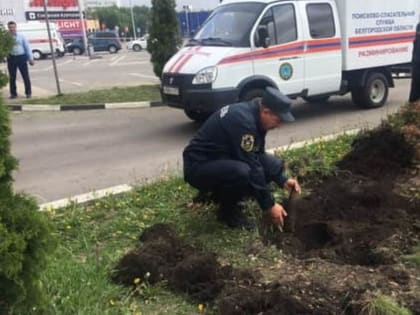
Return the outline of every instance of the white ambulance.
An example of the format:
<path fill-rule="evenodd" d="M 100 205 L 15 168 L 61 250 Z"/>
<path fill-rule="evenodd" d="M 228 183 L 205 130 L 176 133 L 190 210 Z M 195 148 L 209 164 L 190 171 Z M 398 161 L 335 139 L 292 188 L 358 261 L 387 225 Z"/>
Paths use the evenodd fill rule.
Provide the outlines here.
<path fill-rule="evenodd" d="M 48 32 L 46 22 L 42 21 L 32 21 L 25 23 L 17 23 L 17 31 L 25 35 L 29 42 L 35 60 L 41 59 L 51 54 Z M 55 22 L 49 22 L 50 29 L 53 49 L 57 56 L 63 56 L 65 52 L 64 41 Z"/>
<path fill-rule="evenodd" d="M 392 72 L 393 67 L 400 67 L 409 65 L 412 55 L 412 45 L 419 16 L 418 0 L 225 0 L 212 13 L 195 36 L 176 54 L 166 64 L 163 71 L 161 87 L 162 99 L 167 105 L 183 109 L 188 117 L 194 120 L 202 120 L 222 106 L 240 100 L 249 100 L 261 96 L 265 86 L 273 86 L 292 98 L 301 97 L 310 102 L 327 100 L 330 95 L 343 95 L 350 92 L 354 103 L 365 108 L 380 107 L 387 101 L 389 87 L 394 87 Z"/>

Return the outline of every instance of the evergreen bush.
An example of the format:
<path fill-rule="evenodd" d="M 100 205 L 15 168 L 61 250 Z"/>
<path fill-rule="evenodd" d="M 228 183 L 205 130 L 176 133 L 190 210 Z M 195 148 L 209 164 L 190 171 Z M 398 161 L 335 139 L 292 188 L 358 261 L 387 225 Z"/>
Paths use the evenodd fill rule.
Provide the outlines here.
<path fill-rule="evenodd" d="M 147 49 L 151 55 L 151 61 L 153 65 L 153 69 L 156 76 L 161 77 L 165 63 L 169 60 L 171 56 L 175 54 L 182 42 L 179 32 L 179 27 L 175 7 L 176 7 L 175 0 L 152 0 L 151 19 L 151 25 L 149 29 L 149 35 Z"/>
<path fill-rule="evenodd" d="M 40 275 L 46 264 L 48 256 L 55 246 L 55 242 L 52 236 L 52 226 L 45 215 L 39 212 L 36 200 L 26 195 L 13 193 L 12 174 L 17 167 L 17 161 L 12 155 L 10 149 L 10 139 L 11 131 L 9 113 L 8 109 L 2 105 L 2 98 L 0 94 L 0 314 L 29 314 L 42 313 L 44 299 Z M 4 60 L 11 49 L 13 44 L 13 39 L 4 29 L 0 28 L 0 60 Z M 7 84 L 7 76 L 0 71 L 0 88 Z"/>

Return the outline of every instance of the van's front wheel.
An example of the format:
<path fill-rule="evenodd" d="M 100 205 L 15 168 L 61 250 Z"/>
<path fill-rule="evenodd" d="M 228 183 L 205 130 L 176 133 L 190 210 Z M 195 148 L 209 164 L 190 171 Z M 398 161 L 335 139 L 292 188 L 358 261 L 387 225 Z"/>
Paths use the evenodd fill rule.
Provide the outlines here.
<path fill-rule="evenodd" d="M 377 72 L 369 73 L 365 86 L 355 88 L 352 92 L 352 99 L 354 103 L 360 107 L 365 108 L 375 108 L 380 107 L 384 105 L 387 99 L 389 90 L 387 77 L 381 73 Z"/>
<path fill-rule="evenodd" d="M 33 53 L 32 51 L 33 57 L 35 60 L 39 60 L 43 58 L 43 54 L 38 50 L 34 50 Z"/>
<path fill-rule="evenodd" d="M 262 98 L 262 97 L 264 93 L 264 89 L 256 88 L 248 90 L 241 94 L 240 99 L 242 101 L 249 101 Z"/>

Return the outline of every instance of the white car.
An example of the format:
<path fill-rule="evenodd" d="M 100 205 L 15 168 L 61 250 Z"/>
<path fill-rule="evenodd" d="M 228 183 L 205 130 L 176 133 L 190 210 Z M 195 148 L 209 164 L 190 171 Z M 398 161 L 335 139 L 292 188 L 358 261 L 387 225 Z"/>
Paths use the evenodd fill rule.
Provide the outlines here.
<path fill-rule="evenodd" d="M 132 50 L 137 52 L 143 50 L 147 48 L 147 39 L 143 37 L 142 38 L 136 39 L 128 42 L 127 44 L 127 48 L 128 50 Z"/>

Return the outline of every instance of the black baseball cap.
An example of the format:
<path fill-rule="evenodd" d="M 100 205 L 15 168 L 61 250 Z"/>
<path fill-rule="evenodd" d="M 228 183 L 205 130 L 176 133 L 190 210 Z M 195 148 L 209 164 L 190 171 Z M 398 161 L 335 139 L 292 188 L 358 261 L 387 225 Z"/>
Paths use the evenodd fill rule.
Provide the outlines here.
<path fill-rule="evenodd" d="M 272 87 L 266 87 L 265 91 L 261 100 L 262 105 L 267 108 L 271 110 L 272 112 L 280 117 L 282 121 L 291 122 L 295 120 L 293 116 L 290 111 L 292 100 L 285 95 L 280 92 L 279 90 Z"/>

